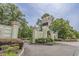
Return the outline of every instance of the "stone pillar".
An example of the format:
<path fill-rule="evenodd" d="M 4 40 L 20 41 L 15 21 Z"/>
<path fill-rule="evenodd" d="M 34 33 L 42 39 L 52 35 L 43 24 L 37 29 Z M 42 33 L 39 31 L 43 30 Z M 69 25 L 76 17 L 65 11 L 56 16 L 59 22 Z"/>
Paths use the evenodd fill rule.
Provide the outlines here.
<path fill-rule="evenodd" d="M 48 26 L 43 26 L 42 28 L 43 34 L 43 38 L 47 38 L 47 31 L 49 30 Z"/>
<path fill-rule="evenodd" d="M 56 39 L 58 39 L 58 32 L 54 33 L 56 34 Z"/>
<path fill-rule="evenodd" d="M 15 21 L 12 21 L 11 25 L 12 24 L 11 38 L 13 39 L 17 39 L 18 38 L 18 34 L 19 26 L 20 26 L 19 22 Z"/>
<path fill-rule="evenodd" d="M 36 32 L 35 34 L 35 29 L 33 29 L 33 36 L 32 43 L 35 43 L 35 38 Z"/>

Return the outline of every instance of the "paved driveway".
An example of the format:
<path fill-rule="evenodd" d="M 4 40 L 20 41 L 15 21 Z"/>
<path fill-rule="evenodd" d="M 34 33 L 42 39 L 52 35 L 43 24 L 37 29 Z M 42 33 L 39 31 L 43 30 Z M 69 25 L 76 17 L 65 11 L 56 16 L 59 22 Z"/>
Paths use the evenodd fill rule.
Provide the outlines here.
<path fill-rule="evenodd" d="M 79 47 L 79 42 L 55 42 L 57 43 L 64 44 L 72 46 Z"/>
<path fill-rule="evenodd" d="M 23 56 L 73 56 L 75 51 L 77 50 L 77 46 L 73 46 L 66 44 L 62 44 L 58 42 L 59 43 L 51 46 L 47 45 L 33 45 L 32 43 L 32 45 L 25 43 L 24 48 L 25 46 L 24 51 L 22 55 Z"/>

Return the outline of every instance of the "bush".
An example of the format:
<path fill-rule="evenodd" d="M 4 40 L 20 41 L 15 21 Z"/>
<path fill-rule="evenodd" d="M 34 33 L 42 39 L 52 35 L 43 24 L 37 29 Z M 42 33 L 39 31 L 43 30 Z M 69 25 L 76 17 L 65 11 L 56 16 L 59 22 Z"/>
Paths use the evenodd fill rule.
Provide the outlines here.
<path fill-rule="evenodd" d="M 0 47 L 2 50 L 3 51 L 0 55 L 7 56 L 5 55 L 11 56 L 16 55 L 19 51 L 19 46 L 13 46 L 7 45 L 4 45 L 0 46 Z"/>
<path fill-rule="evenodd" d="M 47 38 L 47 42 L 53 42 L 53 39 L 49 38 Z"/>
<path fill-rule="evenodd" d="M 14 56 L 18 55 L 14 52 L 11 52 L 7 53 L 3 53 L 2 56 Z"/>
<path fill-rule="evenodd" d="M 8 48 L 10 46 L 8 45 L 3 45 L 1 46 L 0 47 L 3 51 L 4 50 Z"/>
<path fill-rule="evenodd" d="M 50 38 L 39 38 L 38 40 L 37 38 L 35 42 L 38 43 L 47 43 L 52 42 L 54 41 Z"/>
<path fill-rule="evenodd" d="M 19 46 L 15 46 L 13 47 L 9 47 L 6 49 L 5 50 L 6 53 L 13 52 L 17 53 L 18 49 L 19 51 Z"/>
<path fill-rule="evenodd" d="M 0 39 L 0 46 L 4 45 L 8 45 L 13 46 L 18 45 L 19 47 L 19 49 L 21 49 L 23 45 L 23 41 L 19 39 Z"/>

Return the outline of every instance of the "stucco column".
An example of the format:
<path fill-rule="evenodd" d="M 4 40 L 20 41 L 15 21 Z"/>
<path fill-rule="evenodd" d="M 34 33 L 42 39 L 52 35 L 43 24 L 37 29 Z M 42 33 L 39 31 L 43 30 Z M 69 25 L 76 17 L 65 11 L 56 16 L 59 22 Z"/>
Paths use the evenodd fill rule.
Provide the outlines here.
<path fill-rule="evenodd" d="M 43 26 L 42 28 L 43 34 L 43 38 L 47 38 L 47 31 L 49 30 L 48 27 L 49 26 Z"/>
<path fill-rule="evenodd" d="M 13 21 L 11 22 L 12 26 L 12 30 L 11 37 L 13 39 L 17 39 L 18 38 L 18 34 L 19 26 L 20 26 L 19 22 L 15 21 Z"/>

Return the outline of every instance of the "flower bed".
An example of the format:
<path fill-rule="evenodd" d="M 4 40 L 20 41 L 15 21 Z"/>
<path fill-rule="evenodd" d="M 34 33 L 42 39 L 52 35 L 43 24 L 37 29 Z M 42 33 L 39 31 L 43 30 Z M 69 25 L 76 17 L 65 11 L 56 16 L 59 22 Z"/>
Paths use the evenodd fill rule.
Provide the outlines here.
<path fill-rule="evenodd" d="M 5 56 L 14 56 L 18 54 L 16 53 L 20 52 L 18 51 L 22 49 L 23 45 L 23 41 L 18 39 L 0 39 L 0 50 L 1 48 L 0 52 L 1 51 L 4 53 L 0 53 L 0 55 Z"/>

